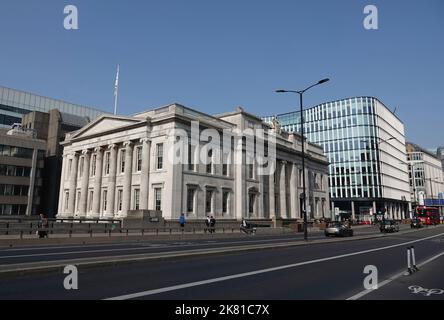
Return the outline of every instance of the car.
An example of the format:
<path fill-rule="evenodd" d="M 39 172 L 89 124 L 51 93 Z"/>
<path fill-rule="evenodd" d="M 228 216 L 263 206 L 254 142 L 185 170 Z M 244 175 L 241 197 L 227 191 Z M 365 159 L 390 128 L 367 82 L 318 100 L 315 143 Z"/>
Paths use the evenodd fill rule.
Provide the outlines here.
<path fill-rule="evenodd" d="M 333 236 L 342 236 L 340 237 L 349 236 L 353 236 L 354 233 L 351 227 L 347 224 L 345 224 L 341 222 L 332 222 L 330 223 L 329 223 L 325 230 L 325 235 L 326 237 Z"/>
<path fill-rule="evenodd" d="M 382 220 L 380 226 L 380 232 L 383 233 L 388 233 L 399 232 L 399 223 L 394 220 Z"/>
<path fill-rule="evenodd" d="M 411 223 L 410 225 L 412 229 L 415 228 L 422 228 L 423 226 L 421 219 L 417 218 L 413 218 L 412 220 L 411 218 Z"/>

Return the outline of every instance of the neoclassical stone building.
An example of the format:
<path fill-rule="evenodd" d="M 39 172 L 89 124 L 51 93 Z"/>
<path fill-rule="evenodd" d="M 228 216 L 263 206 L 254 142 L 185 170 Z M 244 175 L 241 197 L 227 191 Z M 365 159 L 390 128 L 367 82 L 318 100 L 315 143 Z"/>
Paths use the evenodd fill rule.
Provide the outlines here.
<path fill-rule="evenodd" d="M 233 112 L 212 116 L 175 104 L 140 113 L 129 117 L 123 116 L 104 115 L 80 130 L 67 135 L 64 146 L 58 217 L 115 218 L 125 218 L 130 210 L 160 210 L 165 219 L 176 219 L 184 212 L 188 219 L 201 219 L 208 215 L 212 215 L 219 219 L 238 219 L 245 218 L 268 219 L 275 217 L 301 219 L 300 196 L 302 192 L 301 140 L 299 135 L 281 132 L 278 126 L 272 127 L 240 108 Z M 328 186 L 328 163 L 320 147 L 306 142 L 306 184 L 310 218 L 330 217 Z M 274 174 L 260 174 L 258 137 L 250 140 L 242 136 L 243 131 L 254 132 L 263 130 L 266 137 L 275 137 L 275 152 L 265 151 L 265 156 L 269 156 L 268 162 L 275 170 Z M 208 139 L 207 131 L 217 134 L 230 133 L 229 139 L 220 139 L 221 152 L 205 147 L 210 142 L 215 143 L 215 138 Z M 187 160 L 180 163 L 173 161 L 175 156 Z M 271 142 L 265 142 L 265 150 L 271 149 Z M 253 141 L 253 148 L 249 151 L 247 141 Z M 193 140 L 193 128 L 199 138 Z M 201 161 L 203 150 L 207 161 Z M 180 139 L 183 148 L 176 148 Z M 228 148 L 222 142 L 231 141 Z"/>

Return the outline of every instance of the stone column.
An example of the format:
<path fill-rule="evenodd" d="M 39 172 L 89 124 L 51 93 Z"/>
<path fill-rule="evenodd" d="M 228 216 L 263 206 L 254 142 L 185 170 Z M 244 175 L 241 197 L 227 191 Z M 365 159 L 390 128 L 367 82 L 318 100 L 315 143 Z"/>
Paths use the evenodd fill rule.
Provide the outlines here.
<path fill-rule="evenodd" d="M 77 153 L 73 153 L 72 156 L 71 170 L 70 174 L 69 183 L 69 198 L 67 216 L 74 216 L 76 196 L 77 179 L 79 154 Z"/>
<path fill-rule="evenodd" d="M 83 169 L 81 183 L 81 190 L 80 207 L 79 214 L 81 217 L 85 217 L 87 213 L 88 192 L 88 188 L 90 167 L 90 162 L 91 154 L 90 150 L 84 150 L 82 153 L 84 157 L 83 164 Z"/>
<path fill-rule="evenodd" d="M 64 193 L 65 187 L 66 173 L 68 162 L 68 157 L 65 155 L 63 155 L 62 159 L 62 167 L 60 180 L 59 197 L 58 208 L 57 217 L 63 217 L 65 214 L 64 200 L 65 195 Z"/>
<path fill-rule="evenodd" d="M 297 165 L 294 163 L 289 166 L 291 166 L 290 187 L 290 218 L 295 219 L 299 217 L 298 212 L 299 210 L 298 205 L 299 207 L 298 200 L 298 191 L 297 180 L 298 170 Z"/>
<path fill-rule="evenodd" d="M 151 141 L 146 138 L 140 140 L 142 143 L 142 170 L 141 174 L 140 197 L 140 210 L 148 210 L 149 185 L 150 158 Z"/>
<path fill-rule="evenodd" d="M 116 180 L 117 162 L 118 150 L 116 144 L 112 144 L 107 147 L 110 151 L 110 167 L 108 180 L 107 199 L 107 209 L 105 214 L 105 218 L 114 218 L 115 197 L 116 191 Z"/>
<path fill-rule="evenodd" d="M 288 218 L 287 205 L 287 201 L 286 174 L 287 161 L 282 161 L 281 165 L 280 176 L 280 217 L 283 218 Z"/>
<path fill-rule="evenodd" d="M 273 162 L 272 166 L 273 165 L 275 170 L 270 171 L 275 173 L 270 173 L 269 178 L 269 218 L 271 219 L 276 217 L 276 212 L 275 207 L 276 209 L 275 200 L 275 175 L 277 175 L 277 164 L 274 160 L 270 159 L 268 160 Z"/>
<path fill-rule="evenodd" d="M 264 219 L 263 218 L 265 217 L 264 212 L 264 194 L 265 176 L 261 174 L 257 177 L 260 182 L 259 183 L 258 208 L 258 218 Z"/>
<path fill-rule="evenodd" d="M 125 164 L 123 188 L 122 211 L 122 216 L 126 217 L 131 204 L 131 193 L 132 171 L 132 165 L 134 144 L 130 141 L 124 143 L 125 149 Z"/>
<path fill-rule="evenodd" d="M 100 216 L 101 191 L 103 160 L 103 149 L 102 147 L 98 147 L 94 149 L 96 153 L 95 176 L 94 184 L 93 199 L 93 211 L 91 216 L 94 218 L 99 218 Z"/>
<path fill-rule="evenodd" d="M 244 216 L 248 215 L 248 205 L 247 207 L 248 200 L 247 198 L 248 194 L 246 191 L 246 168 L 245 164 L 246 162 L 245 153 L 243 147 L 242 138 L 237 137 L 235 140 L 235 151 L 234 158 L 235 156 L 234 167 L 234 183 L 235 187 L 234 191 L 235 201 L 234 199 L 235 211 L 235 216 L 237 220 L 241 220 Z"/>

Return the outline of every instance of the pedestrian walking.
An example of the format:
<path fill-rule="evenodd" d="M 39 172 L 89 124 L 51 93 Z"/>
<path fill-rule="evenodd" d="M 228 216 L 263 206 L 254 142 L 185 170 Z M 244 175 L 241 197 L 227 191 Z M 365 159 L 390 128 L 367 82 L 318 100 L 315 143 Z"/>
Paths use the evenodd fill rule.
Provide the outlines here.
<path fill-rule="evenodd" d="M 211 232 L 210 228 L 211 220 L 209 216 L 207 214 L 205 222 L 206 227 L 205 230 L 205 234 L 208 230 L 208 232 Z"/>
<path fill-rule="evenodd" d="M 215 231 L 216 219 L 212 216 L 211 215 L 210 222 L 210 231 L 211 233 L 215 233 Z"/>
<path fill-rule="evenodd" d="M 38 227 L 39 229 L 37 233 L 38 233 L 39 238 L 48 238 L 48 234 L 49 222 L 47 218 L 44 214 L 40 214 L 40 219 Z"/>
<path fill-rule="evenodd" d="M 181 228 L 183 229 L 185 226 L 185 221 L 186 223 L 185 217 L 186 216 L 182 213 L 179 219 L 179 223 Z"/>

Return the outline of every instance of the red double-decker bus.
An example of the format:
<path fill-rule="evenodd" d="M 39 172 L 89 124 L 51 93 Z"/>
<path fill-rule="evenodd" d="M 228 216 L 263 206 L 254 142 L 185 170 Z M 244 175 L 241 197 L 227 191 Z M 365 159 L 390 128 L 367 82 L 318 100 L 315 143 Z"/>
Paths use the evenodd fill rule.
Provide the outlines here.
<path fill-rule="evenodd" d="M 419 218 L 424 225 L 439 225 L 440 223 L 440 216 L 438 208 L 433 207 L 419 206 L 416 209 L 416 217 Z"/>

